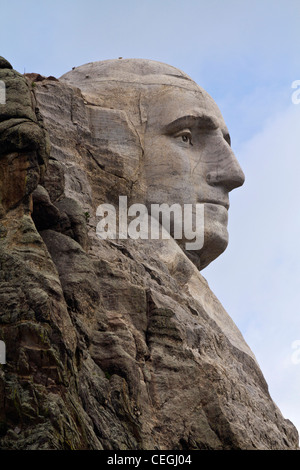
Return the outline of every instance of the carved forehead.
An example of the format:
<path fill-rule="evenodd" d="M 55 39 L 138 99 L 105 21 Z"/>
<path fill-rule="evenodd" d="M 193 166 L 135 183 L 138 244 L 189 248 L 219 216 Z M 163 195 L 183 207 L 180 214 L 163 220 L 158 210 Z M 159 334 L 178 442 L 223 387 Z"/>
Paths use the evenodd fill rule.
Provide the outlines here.
<path fill-rule="evenodd" d="M 186 89 L 174 87 L 163 88 L 148 99 L 145 105 L 147 108 L 147 120 L 149 125 L 160 125 L 167 126 L 170 122 L 178 120 L 183 121 L 188 118 L 190 122 L 194 120 L 200 119 L 209 123 L 211 128 L 220 128 L 226 132 L 227 129 L 220 111 L 214 100 L 210 96 L 209 94 L 199 87 L 195 90 Z"/>
<path fill-rule="evenodd" d="M 170 65 L 155 61 L 143 59 L 121 59 L 119 60 L 110 60 L 93 62 L 74 68 L 69 72 L 63 75 L 61 79 L 67 81 L 70 85 L 78 86 L 85 91 L 88 91 L 100 89 L 106 82 L 119 82 L 114 85 L 120 87 L 122 83 L 127 83 L 135 86 L 142 85 L 150 86 L 155 84 L 159 85 L 180 86 L 186 87 L 192 89 L 198 86 L 189 76 L 180 70 Z"/>
<path fill-rule="evenodd" d="M 87 99 L 91 99 L 93 103 L 101 106 L 114 107 L 123 109 L 126 104 L 129 108 L 137 105 L 141 95 L 154 93 L 162 87 L 177 87 L 190 90 L 202 90 L 190 77 L 178 69 L 169 65 L 154 61 L 141 59 L 122 59 L 118 60 L 109 60 L 89 63 L 75 68 L 69 72 L 63 75 L 60 79 L 73 86 L 80 88 L 82 92 Z"/>
<path fill-rule="evenodd" d="M 131 121 L 138 127 L 144 123 L 153 112 L 165 115 L 169 112 L 166 108 L 166 102 L 172 115 L 180 117 L 180 108 L 185 104 L 185 112 L 201 111 L 216 116 L 221 123 L 222 116 L 215 102 L 205 90 L 198 85 L 186 74 L 177 68 L 160 62 L 143 59 L 121 59 L 119 60 L 109 60 L 89 63 L 75 68 L 71 71 L 63 75 L 60 79 L 73 86 L 80 88 L 87 102 L 103 107 L 122 110 L 126 112 Z"/>

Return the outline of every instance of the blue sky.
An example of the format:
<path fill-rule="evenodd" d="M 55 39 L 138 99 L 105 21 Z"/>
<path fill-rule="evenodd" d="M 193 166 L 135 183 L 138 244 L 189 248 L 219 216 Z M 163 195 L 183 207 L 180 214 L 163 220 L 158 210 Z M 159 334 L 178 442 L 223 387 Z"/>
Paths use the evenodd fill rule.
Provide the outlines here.
<path fill-rule="evenodd" d="M 59 77 L 73 67 L 92 61 L 124 57 L 145 58 L 162 61 L 182 69 L 213 96 L 220 108 L 230 131 L 234 150 L 246 175 L 246 184 L 231 194 L 230 223 L 230 243 L 226 252 L 203 272 L 213 290 L 236 323 L 256 356 L 268 383 L 271 395 L 285 416 L 300 429 L 299 391 L 300 387 L 300 363 L 292 359 L 292 343 L 300 339 L 300 218 L 299 214 L 300 134 L 300 106 L 292 103 L 292 82 L 300 79 L 300 0 L 184 0 L 83 0 L 38 1 L 26 0 L 1 0 L 0 54 L 9 60 L 19 72 L 32 72 Z"/>

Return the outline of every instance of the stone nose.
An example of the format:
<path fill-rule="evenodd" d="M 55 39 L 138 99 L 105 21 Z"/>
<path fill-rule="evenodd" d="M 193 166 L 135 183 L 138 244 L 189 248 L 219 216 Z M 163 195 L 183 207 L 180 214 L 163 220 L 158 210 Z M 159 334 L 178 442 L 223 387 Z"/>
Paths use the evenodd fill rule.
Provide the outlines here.
<path fill-rule="evenodd" d="M 220 160 L 216 162 L 215 167 L 211 169 L 207 172 L 206 179 L 208 184 L 212 186 L 222 186 L 229 192 L 234 189 L 238 187 L 242 186 L 245 180 L 245 176 L 233 152 L 228 145 L 222 154 Z"/>

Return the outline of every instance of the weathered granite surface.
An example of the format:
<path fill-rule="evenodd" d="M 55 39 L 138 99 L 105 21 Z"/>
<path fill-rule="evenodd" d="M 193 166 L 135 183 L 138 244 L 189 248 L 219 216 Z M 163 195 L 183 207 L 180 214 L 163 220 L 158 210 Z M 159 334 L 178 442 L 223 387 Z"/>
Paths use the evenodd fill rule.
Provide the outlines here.
<path fill-rule="evenodd" d="M 188 80 L 181 71 L 142 60 L 137 79 L 117 96 L 112 92 L 110 106 L 95 84 L 97 76 L 106 81 L 108 89 L 114 86 L 99 62 L 79 68 L 59 80 L 34 74 L 24 77 L 13 70 L 8 63 L 0 59 L 0 79 L 7 83 L 7 105 L 0 105 L 0 187 L 1 203 L 0 236 L 0 338 L 6 342 L 7 363 L 0 366 L 0 449 L 298 449 L 298 432 L 290 421 L 285 419 L 270 397 L 267 385 L 254 356 L 236 326 L 218 301 L 195 265 L 205 266 L 225 248 L 226 232 L 216 241 L 207 234 L 211 242 L 196 259 L 191 260 L 175 240 L 100 240 L 96 235 L 96 207 L 103 202 L 117 203 L 118 195 L 127 195 L 130 200 L 153 200 L 156 188 L 150 193 L 141 160 L 145 154 L 145 145 L 140 140 L 139 123 L 124 112 L 131 93 L 134 101 L 142 69 L 148 87 L 151 80 L 155 81 L 152 66 L 169 80 Z M 238 167 L 236 163 L 227 184 L 227 191 L 243 183 Z M 145 124 L 147 117 L 141 105 L 139 120 Z M 118 72 L 118 61 L 112 61 L 111 67 Z M 154 177 L 148 165 L 149 179 Z M 146 99 L 141 92 L 137 100 Z M 149 142 L 154 145 L 154 133 Z"/>

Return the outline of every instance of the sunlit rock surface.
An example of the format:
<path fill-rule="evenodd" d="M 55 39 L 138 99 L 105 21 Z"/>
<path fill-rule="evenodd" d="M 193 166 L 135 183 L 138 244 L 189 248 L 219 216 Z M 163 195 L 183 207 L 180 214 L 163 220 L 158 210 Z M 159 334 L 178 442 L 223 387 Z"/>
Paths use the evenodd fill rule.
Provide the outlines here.
<path fill-rule="evenodd" d="M 135 130 L 137 123 L 129 121 L 121 106 L 113 110 L 91 102 L 84 84 L 79 90 L 78 77 L 82 73 L 93 78 L 86 70 L 74 70 L 74 78 L 57 80 L 32 74 L 26 78 L 16 72 L 2 58 L 0 78 L 8 84 L 7 105 L 0 105 L 0 180 L 1 201 L 0 238 L 0 339 L 6 342 L 7 363 L 0 367 L 0 449 L 286 449 L 296 449 L 299 445 L 297 431 L 290 421 L 285 419 L 270 397 L 267 385 L 254 356 L 238 329 L 217 299 L 193 262 L 174 240 L 100 240 L 96 235 L 96 208 L 106 201 L 117 205 L 118 195 L 125 195 L 134 202 L 148 197 L 141 161 L 144 153 Z M 96 77 L 99 72 L 96 63 L 92 68 Z M 209 248 L 204 263 L 209 261 Z"/>

